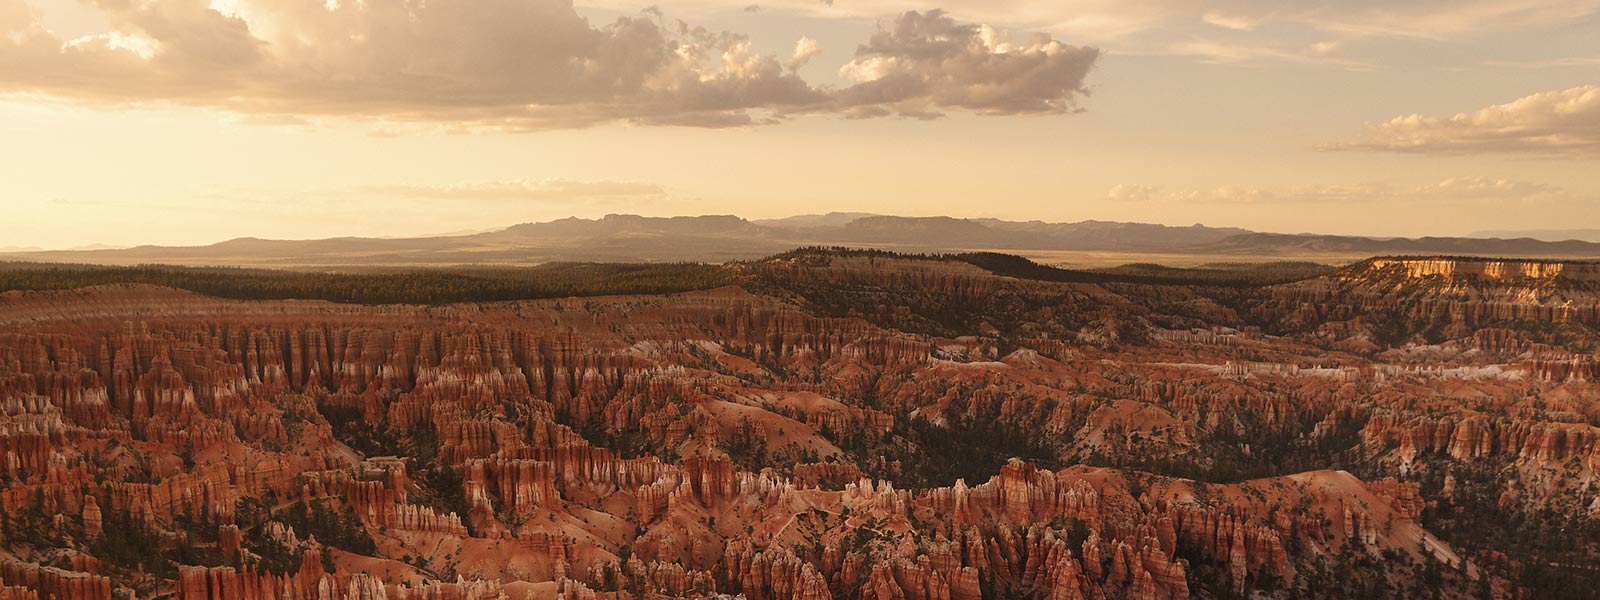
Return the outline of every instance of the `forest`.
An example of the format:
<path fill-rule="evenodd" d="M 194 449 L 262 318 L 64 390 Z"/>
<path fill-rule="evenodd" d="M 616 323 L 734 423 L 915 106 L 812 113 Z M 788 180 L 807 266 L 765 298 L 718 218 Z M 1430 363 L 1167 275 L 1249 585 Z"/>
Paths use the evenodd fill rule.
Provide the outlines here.
<path fill-rule="evenodd" d="M 0 291 L 29 291 L 73 289 L 98 285 L 141 284 L 176 288 L 216 297 L 253 300 L 310 299 L 359 304 L 443 304 L 459 302 L 505 301 L 605 295 L 674 293 L 714 288 L 730 283 L 726 271 L 719 266 L 691 263 L 634 264 L 554 263 L 529 267 L 474 267 L 415 269 L 396 268 L 334 271 L 312 271 L 146 265 L 125 267 L 67 264 L 0 262 Z"/>
<path fill-rule="evenodd" d="M 612 295 L 675 293 L 707 289 L 738 283 L 737 269 L 703 263 L 551 263 L 527 267 L 473 266 L 417 268 L 392 267 L 348 268 L 333 270 L 194 267 L 163 265 L 114 266 L 0 261 L 0 292 L 74 289 L 100 285 L 139 284 L 171 287 L 216 297 L 253 300 L 308 299 L 357 304 L 438 304 Z M 1288 282 L 1324 274 L 1333 268 L 1311 263 L 1278 263 L 1175 268 L 1156 265 L 1127 265 L 1110 269 L 1076 270 L 1036 263 L 1021 256 L 993 253 L 976 253 L 924 255 L 839 248 L 803 248 L 765 260 L 803 258 L 821 260 L 842 255 L 966 262 L 999 275 L 1042 281 L 1089 283 L 1131 283 L 1251 287 Z"/>
<path fill-rule="evenodd" d="M 1293 282 L 1329 274 L 1335 271 L 1335 267 L 1312 262 L 1286 261 L 1255 263 L 1213 263 L 1190 267 L 1173 267 L 1148 263 L 1131 263 L 1115 267 L 1088 269 L 1075 269 L 1039 263 L 1023 256 L 996 252 L 936 253 L 905 253 L 888 250 L 817 246 L 801 248 L 774 256 L 771 260 L 825 261 L 830 257 L 884 259 L 911 259 L 968 263 L 994 274 L 1022 279 L 1062 283 L 1109 283 L 1249 287 L 1256 287 Z"/>

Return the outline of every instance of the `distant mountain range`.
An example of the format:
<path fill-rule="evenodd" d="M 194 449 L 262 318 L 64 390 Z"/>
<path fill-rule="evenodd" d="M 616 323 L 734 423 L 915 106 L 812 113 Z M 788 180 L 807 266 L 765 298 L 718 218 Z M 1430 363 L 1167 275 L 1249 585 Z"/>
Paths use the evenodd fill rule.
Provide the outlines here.
<path fill-rule="evenodd" d="M 1600 242 L 1600 229 L 1544 229 L 1540 230 L 1498 230 L 1474 232 L 1468 237 L 1479 238 L 1530 238 L 1543 241 L 1567 241 L 1572 240 L 1590 242 Z"/>
<path fill-rule="evenodd" d="M 5 260 L 118 264 L 164 263 L 169 264 L 265 266 L 394 266 L 484 264 L 526 264 L 562 261 L 634 262 L 693 261 L 714 262 L 758 258 L 802 246 L 842 246 L 882 248 L 905 252 L 1002 251 L 1033 256 L 1047 262 L 1071 262 L 1093 253 L 1102 261 L 1153 262 L 1174 257 L 1319 259 L 1344 262 L 1378 254 L 1440 254 L 1577 258 L 1600 257 L 1600 243 L 1579 241 L 1550 242 L 1526 237 L 1511 239 L 1455 238 L 1384 238 L 1260 233 L 1237 228 L 1089 221 L 1066 223 L 942 217 L 907 217 L 854 213 L 832 213 L 753 221 L 734 216 L 650 217 L 612 214 L 598 219 L 569 218 L 546 222 L 520 224 L 492 232 L 415 238 L 334 238 L 314 240 L 277 240 L 241 238 L 204 246 L 140 246 L 131 248 L 54 251 L 0 251 Z"/>
<path fill-rule="evenodd" d="M 1230 237 L 1214 243 L 1196 246 L 1190 249 L 1201 253 L 1310 255 L 1325 254 L 1393 255 L 1452 255 L 1463 256 L 1580 258 L 1600 256 L 1600 243 L 1571 240 L 1563 241 L 1545 241 L 1526 237 L 1513 239 L 1444 237 L 1400 238 L 1375 238 L 1329 235 L 1251 233 Z"/>

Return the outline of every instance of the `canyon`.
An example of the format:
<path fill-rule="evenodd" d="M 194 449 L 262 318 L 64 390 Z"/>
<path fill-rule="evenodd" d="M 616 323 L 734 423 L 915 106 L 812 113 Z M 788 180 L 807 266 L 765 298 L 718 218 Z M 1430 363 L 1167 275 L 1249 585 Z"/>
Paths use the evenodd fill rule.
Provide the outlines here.
<path fill-rule="evenodd" d="M 120 284 L 0 293 L 0 600 L 563 599 L 743 596 L 751 600 L 871 600 L 1293 598 L 1588 598 L 1600 585 L 1600 353 L 1600 264 L 1433 256 L 1368 259 L 1310 279 L 1270 285 L 1182 283 L 986 267 L 998 263 L 872 251 L 804 250 L 724 265 L 728 285 L 683 292 L 440 304 L 342 304 L 324 301 L 223 299 L 163 286 Z"/>

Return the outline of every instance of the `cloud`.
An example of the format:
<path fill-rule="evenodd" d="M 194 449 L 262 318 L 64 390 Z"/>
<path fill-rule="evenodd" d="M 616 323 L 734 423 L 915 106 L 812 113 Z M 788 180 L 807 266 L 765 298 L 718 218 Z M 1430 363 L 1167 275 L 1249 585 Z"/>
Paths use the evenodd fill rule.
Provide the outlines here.
<path fill-rule="evenodd" d="M 785 62 L 785 66 L 792 70 L 800 68 L 809 62 L 813 57 L 821 51 L 815 39 L 808 37 L 802 37 L 797 42 L 794 50 L 790 58 Z"/>
<path fill-rule="evenodd" d="M 798 113 L 840 113 L 854 117 L 963 108 L 990 114 L 1067 112 L 1098 52 L 1069 46 L 1039 34 L 1018 45 L 991 28 L 961 24 L 939 13 L 905 13 L 896 29 L 877 35 L 857 53 L 857 61 L 876 61 L 888 78 L 841 89 L 812 86 L 794 71 L 817 54 L 815 42 L 803 39 L 789 58 L 757 53 L 748 37 L 667 20 L 658 9 L 596 25 L 578 14 L 570 0 L 479 0 L 471 2 L 280 0 L 89 0 L 110 26 L 106 33 L 66 41 L 44 27 L 23 0 L 0 0 L 0 93 L 26 94 L 100 105 L 160 103 L 211 108 L 258 116 L 354 118 L 392 124 L 442 125 L 458 129 L 532 130 L 586 126 L 605 122 L 723 127 L 763 123 Z"/>
<path fill-rule="evenodd" d="M 1485 66 L 1501 68 L 1526 69 L 1584 68 L 1600 66 L 1600 56 L 1573 56 L 1565 57 L 1529 60 L 1492 60 L 1481 63 Z"/>
<path fill-rule="evenodd" d="M 1106 198 L 1118 202 L 1145 202 L 1155 198 L 1160 190 L 1159 186 L 1154 186 L 1135 184 L 1118 184 L 1109 189 Z"/>
<path fill-rule="evenodd" d="M 1337 42 L 1320 42 L 1301 47 L 1287 47 L 1261 46 L 1202 39 L 1194 39 L 1170 45 L 1167 50 L 1170 54 L 1196 57 L 1205 62 L 1216 64 L 1241 64 L 1286 63 L 1332 67 L 1355 71 L 1373 70 L 1377 67 L 1371 64 L 1334 55 L 1339 46 Z"/>
<path fill-rule="evenodd" d="M 1425 185 L 1407 186 L 1385 183 L 1371 183 L 1269 187 L 1230 185 L 1207 189 L 1163 190 L 1157 187 L 1132 184 L 1119 184 L 1108 191 L 1108 199 L 1124 202 L 1156 202 L 1172 204 L 1242 205 L 1318 205 L 1341 206 L 1353 205 L 1460 206 L 1501 206 L 1509 204 L 1537 205 L 1577 200 L 1578 196 L 1562 188 L 1534 182 L 1476 177 L 1456 177 Z"/>
<path fill-rule="evenodd" d="M 1044 34 L 1032 34 L 1019 41 L 1009 32 L 988 26 L 959 23 L 940 10 L 904 13 L 889 29 L 881 29 L 857 50 L 853 60 L 839 69 L 842 76 L 857 83 L 839 93 L 836 104 L 860 117 L 891 113 L 915 117 L 938 116 L 940 110 L 960 108 L 986 114 L 1058 114 L 1078 110 L 1078 98 L 1089 93 L 1083 81 L 1101 53 L 1098 49 L 1066 45 Z"/>
<path fill-rule="evenodd" d="M 1567 195 L 1562 188 L 1540 183 L 1502 179 L 1492 179 L 1477 177 L 1460 177 L 1447 179 L 1433 185 L 1416 188 L 1417 193 L 1449 198 L 1472 199 L 1520 199 L 1559 196 Z"/>
<path fill-rule="evenodd" d="M 1242 17 L 1215 10 L 1211 10 L 1201 15 L 1201 21 L 1219 27 L 1239 31 L 1251 31 L 1260 26 L 1264 19 Z"/>
<path fill-rule="evenodd" d="M 115 31 L 109 36 L 64 42 L 34 22 L 17 19 L 19 0 L 0 0 L 12 5 L 0 39 L 0 90 L 40 94 L 100 104 L 160 101 L 258 114 L 368 117 L 398 121 L 441 122 L 517 129 L 583 125 L 610 120 L 748 122 L 748 109 L 813 104 L 824 95 L 782 68 L 776 59 L 755 55 L 744 37 L 682 26 L 670 28 L 644 18 L 622 18 L 601 27 L 592 26 L 565 0 L 485 0 L 470 4 L 404 2 L 400 0 L 330 3 L 319 0 L 238 1 L 234 16 L 214 10 L 203 0 L 97 1 Z M 140 54 L 112 41 L 139 38 L 150 50 Z"/>
<path fill-rule="evenodd" d="M 1413 114 L 1366 126 L 1364 136 L 1356 141 L 1322 145 L 1324 150 L 1360 150 L 1442 155 L 1492 153 L 1521 154 L 1584 158 L 1600 155 L 1600 85 L 1588 85 L 1561 90 L 1537 93 L 1513 101 L 1447 117 Z"/>
<path fill-rule="evenodd" d="M 641 201 L 666 197 L 666 190 L 659 185 L 633 182 L 603 181 L 578 181 L 562 179 L 540 180 L 518 180 L 468 183 L 448 185 L 377 185 L 360 188 L 359 192 L 373 195 L 409 198 L 502 201 L 570 202 L 583 201 Z"/>
<path fill-rule="evenodd" d="M 1388 37 L 1437 40 L 1459 39 L 1490 32 L 1529 30 L 1570 25 L 1600 13 L 1600 0 L 1293 0 L 1214 0 L 1202 3 L 1191 0 L 944 0 L 938 6 L 964 20 L 1017 25 L 1096 43 L 1131 39 L 1150 32 L 1193 31 L 1219 28 L 1262 35 L 1308 29 L 1354 37 Z M 882 18 L 915 7 L 914 0 L 855 0 L 835 2 L 798 0 L 765 5 L 765 9 L 823 17 Z M 746 2 L 739 0 L 675 0 L 673 5 L 699 11 L 738 11 Z M 639 0 L 588 0 L 585 4 L 617 9 L 636 6 Z"/>
<path fill-rule="evenodd" d="M 1288 13 L 1280 13 L 1278 18 L 1332 32 L 1339 32 L 1360 36 L 1404 37 L 1426 39 L 1450 39 L 1490 32 L 1524 30 L 1571 24 L 1600 12 L 1600 0 L 1412 0 L 1401 2 L 1390 0 L 1331 0 Z M 1265 2 L 1261 10 L 1272 10 L 1277 3 Z"/>
<path fill-rule="evenodd" d="M 1504 41 L 1486 38 L 1500 34 L 1549 34 L 1551 39 L 1581 38 L 1600 13 L 1599 0 L 1249 0 L 943 0 L 936 5 L 960 21 L 994 24 L 1041 32 L 1086 45 L 1107 48 L 1120 55 L 1175 56 L 1206 63 L 1239 66 L 1267 65 L 1376 70 L 1387 64 L 1439 61 L 1444 69 L 1457 57 L 1483 51 Z M 811 18 L 886 21 L 926 0 L 855 0 L 836 2 L 794 0 L 766 5 L 767 13 L 799 14 Z M 673 0 L 674 7 L 701 13 L 729 13 L 743 5 L 733 0 Z M 623 10 L 637 5 L 639 0 L 584 0 L 585 4 Z M 1456 45 L 1452 52 L 1439 52 L 1440 43 Z M 1416 54 L 1395 48 L 1416 49 Z"/>

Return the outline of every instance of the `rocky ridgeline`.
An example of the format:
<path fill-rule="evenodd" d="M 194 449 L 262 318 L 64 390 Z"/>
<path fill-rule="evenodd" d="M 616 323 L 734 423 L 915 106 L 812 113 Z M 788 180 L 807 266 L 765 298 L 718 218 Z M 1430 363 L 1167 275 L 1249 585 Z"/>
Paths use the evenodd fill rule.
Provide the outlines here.
<path fill-rule="evenodd" d="M 1381 258 L 1371 260 L 1366 266 L 1343 276 L 1353 278 L 1371 277 L 1371 272 L 1403 271 L 1407 279 L 1439 278 L 1446 280 L 1477 279 L 1515 285 L 1525 285 L 1537 282 L 1561 280 L 1582 283 L 1600 283 L 1600 263 L 1527 260 L 1499 260 L 1443 258 Z"/>
<path fill-rule="evenodd" d="M 1437 337 L 1456 338 L 1471 337 L 1484 328 L 1511 326 L 1537 330 L 1555 324 L 1589 327 L 1600 325 L 1600 263 L 1437 258 L 1373 259 L 1342 269 L 1329 277 L 1288 284 L 1274 288 L 1273 298 L 1263 303 L 1262 316 L 1295 328 L 1325 327 L 1331 324 L 1364 318 L 1373 321 L 1372 325 L 1406 333 L 1424 333 Z M 1568 341 L 1545 335 L 1535 338 L 1539 341 Z"/>

